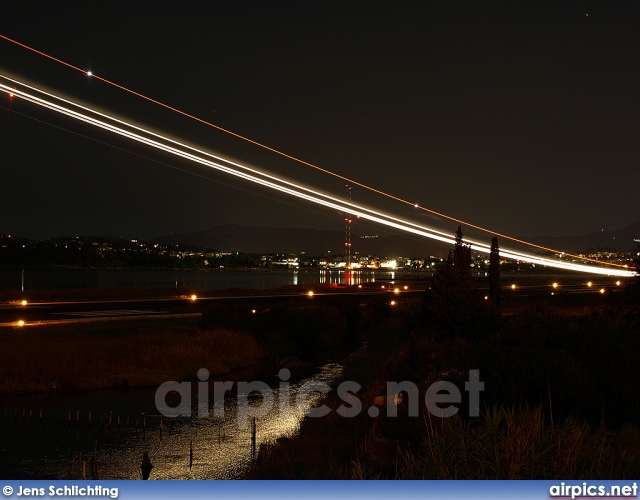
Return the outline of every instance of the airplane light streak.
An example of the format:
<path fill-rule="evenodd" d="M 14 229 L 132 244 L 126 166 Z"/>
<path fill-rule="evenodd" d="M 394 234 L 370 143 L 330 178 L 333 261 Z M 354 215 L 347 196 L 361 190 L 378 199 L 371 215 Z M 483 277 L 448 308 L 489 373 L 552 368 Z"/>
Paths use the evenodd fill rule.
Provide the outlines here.
<path fill-rule="evenodd" d="M 0 75 L 2 79 L 9 81 L 13 86 L 0 82 L 0 90 L 47 109 L 176 156 L 291 196 L 335 210 L 349 213 L 355 216 L 396 229 L 449 244 L 455 244 L 454 238 L 447 234 L 412 222 L 341 199 L 258 170 L 236 162 L 231 161 L 193 147 L 147 129 L 99 112 L 10 78 Z M 501 257 L 527 262 L 549 267 L 586 273 L 625 277 L 630 277 L 636 274 L 631 270 L 614 269 L 559 260 L 554 260 L 514 250 L 500 249 Z M 464 239 L 474 251 L 490 254 L 490 248 L 486 243 Z"/>
<path fill-rule="evenodd" d="M 1 34 L 0 38 L 79 72 L 107 84 L 196 121 L 279 155 L 345 181 L 352 184 L 407 205 L 411 205 L 418 209 L 481 231 L 521 244 L 541 250 L 556 253 L 562 253 L 556 250 L 491 230 L 436 211 L 393 195 L 344 176 L 301 159 L 232 131 L 214 124 L 131 89 L 81 68 Z M 580 260 L 600 264 L 604 264 L 596 259 L 577 256 L 563 251 L 562 256 L 576 258 Z M 626 266 L 609 262 L 609 266 L 625 268 Z"/>

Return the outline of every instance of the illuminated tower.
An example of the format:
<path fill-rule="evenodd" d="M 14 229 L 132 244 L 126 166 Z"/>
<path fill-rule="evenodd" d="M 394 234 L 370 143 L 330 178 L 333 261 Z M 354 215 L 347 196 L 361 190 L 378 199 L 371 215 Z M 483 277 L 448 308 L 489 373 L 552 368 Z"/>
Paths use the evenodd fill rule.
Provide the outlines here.
<path fill-rule="evenodd" d="M 345 241 L 346 261 L 346 265 L 347 269 L 351 269 L 351 229 L 352 217 L 350 213 L 345 213 Z M 346 185 L 346 197 L 349 204 L 352 198 L 351 191 L 351 187 L 348 185 Z"/>

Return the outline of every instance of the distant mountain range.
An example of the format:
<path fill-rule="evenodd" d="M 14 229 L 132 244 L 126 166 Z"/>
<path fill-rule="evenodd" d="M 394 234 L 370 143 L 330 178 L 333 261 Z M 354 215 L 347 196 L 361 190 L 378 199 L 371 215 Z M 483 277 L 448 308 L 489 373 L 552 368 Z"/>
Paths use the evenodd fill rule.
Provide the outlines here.
<path fill-rule="evenodd" d="M 345 248 L 345 235 L 344 231 L 288 228 L 248 227 L 234 225 L 214 226 L 207 230 L 161 236 L 151 242 L 155 243 L 189 245 L 225 251 L 237 251 L 249 253 L 299 253 L 304 252 L 309 255 L 342 254 Z M 354 234 L 352 238 L 352 251 L 367 255 L 420 257 L 446 254 L 449 246 L 422 238 L 406 235 L 371 237 L 361 237 Z"/>
<path fill-rule="evenodd" d="M 343 253 L 345 236 L 343 231 L 290 228 L 246 227 L 237 225 L 214 226 L 208 230 L 161 236 L 151 241 L 155 243 L 188 245 L 224 251 L 237 251 L 249 253 L 305 253 L 311 255 L 323 255 L 329 253 Z M 451 246 L 415 236 L 399 235 L 372 237 L 363 237 L 353 234 L 352 239 L 352 251 L 367 255 L 421 257 L 432 255 L 444 257 Z M 612 248 L 626 250 L 634 247 L 634 239 L 640 239 L 640 219 L 631 225 L 622 229 L 589 233 L 581 236 L 557 237 L 532 237 L 527 240 L 540 245 L 573 253 L 585 251 L 590 248 Z"/>
<path fill-rule="evenodd" d="M 572 253 L 583 252 L 589 249 L 607 248 L 609 249 L 628 250 L 634 248 L 635 243 L 634 240 L 640 240 L 640 220 L 639 220 L 624 228 L 615 230 L 603 230 L 579 236 L 557 237 L 532 237 L 527 240 L 531 242 Z"/>

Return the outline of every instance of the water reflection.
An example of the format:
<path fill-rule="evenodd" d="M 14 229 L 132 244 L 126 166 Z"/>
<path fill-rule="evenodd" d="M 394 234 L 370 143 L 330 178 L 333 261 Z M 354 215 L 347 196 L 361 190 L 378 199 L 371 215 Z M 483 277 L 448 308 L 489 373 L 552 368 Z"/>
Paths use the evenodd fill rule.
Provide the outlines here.
<path fill-rule="evenodd" d="M 357 285 L 361 284 L 372 283 L 376 281 L 376 276 L 379 276 L 383 280 L 394 279 L 395 275 L 393 272 L 366 270 L 348 270 L 327 269 L 319 271 L 317 283 L 321 284 L 344 285 Z"/>
<path fill-rule="evenodd" d="M 197 417 L 197 397 L 192 400 L 192 416 L 169 419 L 158 414 L 153 404 L 155 391 L 132 391 L 128 393 L 106 391 L 98 394 L 54 398 L 50 395 L 24 396 L 6 400 L 2 431 L 3 439 L 0 469 L 3 478 L 20 479 L 61 479 L 82 477 L 82 466 L 86 460 L 86 477 L 92 478 L 91 459 L 97 456 L 98 479 L 139 479 L 143 452 L 148 451 L 154 466 L 150 479 L 228 479 L 241 477 L 253 464 L 251 426 L 240 429 L 238 423 L 238 402 L 235 396 L 226 398 L 224 416 L 216 417 L 213 412 L 203 417 Z M 256 450 L 263 443 L 274 443 L 278 438 L 295 436 L 306 411 L 320 402 L 321 395 L 313 392 L 302 399 L 296 397 L 304 384 L 311 381 L 330 383 L 340 377 L 342 366 L 328 363 L 315 376 L 285 388 L 281 394 L 278 388 L 273 389 L 275 405 L 267 414 L 256 419 Z M 251 406 L 259 403 L 260 395 L 248 401 Z M 279 411 L 284 401 L 288 402 L 288 412 Z M 189 467 L 191 447 L 193 451 L 193 465 Z M 38 409 L 43 408 L 42 420 Z"/>
<path fill-rule="evenodd" d="M 196 290 L 211 290 L 229 288 L 243 288 L 266 289 L 292 285 L 332 284 L 337 285 L 353 285 L 364 284 L 378 280 L 391 280 L 414 274 L 410 271 L 404 272 L 362 269 L 355 270 L 335 269 L 313 269 L 265 271 L 258 270 L 244 271 L 169 271 L 147 270 L 97 270 L 75 269 L 35 269 L 26 271 L 25 289 L 27 293 L 31 290 L 59 289 L 64 290 L 87 289 L 140 288 L 177 288 L 184 287 Z M 0 288 L 10 288 L 19 289 L 21 284 L 21 270 L 3 269 L 0 272 Z"/>

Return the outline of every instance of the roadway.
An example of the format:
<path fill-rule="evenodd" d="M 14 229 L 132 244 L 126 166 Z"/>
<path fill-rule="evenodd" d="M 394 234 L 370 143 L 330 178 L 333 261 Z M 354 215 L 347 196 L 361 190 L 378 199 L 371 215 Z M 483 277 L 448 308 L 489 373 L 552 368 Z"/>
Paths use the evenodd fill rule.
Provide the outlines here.
<path fill-rule="evenodd" d="M 35 302 L 23 305 L 19 302 L 0 304 L 0 327 L 11 327 L 44 324 L 55 324 L 137 318 L 164 317 L 199 316 L 214 302 L 249 302 L 255 304 L 266 304 L 286 300 L 322 300 L 348 296 L 355 299 L 373 295 L 382 295 L 384 291 L 353 291 L 322 293 L 316 293 L 311 297 L 304 293 L 293 294 L 217 297 L 198 297 L 194 300 L 188 297 L 180 298 L 94 301 Z M 393 293 L 385 292 L 392 299 Z M 18 325 L 22 321 L 25 325 Z"/>

